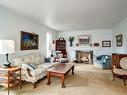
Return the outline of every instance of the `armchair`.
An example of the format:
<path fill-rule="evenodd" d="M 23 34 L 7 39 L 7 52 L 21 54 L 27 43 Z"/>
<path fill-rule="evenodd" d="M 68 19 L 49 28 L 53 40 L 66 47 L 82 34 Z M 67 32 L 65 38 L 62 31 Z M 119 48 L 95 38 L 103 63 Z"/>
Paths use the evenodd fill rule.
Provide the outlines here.
<path fill-rule="evenodd" d="M 56 51 L 56 57 L 60 63 L 64 63 L 68 62 L 68 58 L 63 56 L 63 55 L 61 51 Z"/>
<path fill-rule="evenodd" d="M 111 56 L 109 55 L 99 55 L 101 56 L 97 56 L 95 61 L 94 64 L 96 67 L 104 69 L 110 69 L 111 67 Z"/>
<path fill-rule="evenodd" d="M 124 87 L 126 85 L 125 80 L 127 76 L 127 57 L 123 57 L 120 61 L 119 65 L 120 64 L 119 66 L 115 66 L 115 64 L 112 64 L 112 72 L 113 76 L 113 80 L 114 82 L 116 77 L 123 78 Z"/>

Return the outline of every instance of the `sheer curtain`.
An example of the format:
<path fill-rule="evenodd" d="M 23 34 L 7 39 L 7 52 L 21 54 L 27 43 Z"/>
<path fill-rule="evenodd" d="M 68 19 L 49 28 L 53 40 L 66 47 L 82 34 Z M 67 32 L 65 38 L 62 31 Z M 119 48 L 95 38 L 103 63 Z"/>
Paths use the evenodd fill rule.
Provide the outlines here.
<path fill-rule="evenodd" d="M 50 43 L 52 43 L 52 37 L 53 33 L 51 32 L 47 32 L 47 38 L 46 36 L 47 40 L 47 57 L 50 57 L 51 56 Z"/>

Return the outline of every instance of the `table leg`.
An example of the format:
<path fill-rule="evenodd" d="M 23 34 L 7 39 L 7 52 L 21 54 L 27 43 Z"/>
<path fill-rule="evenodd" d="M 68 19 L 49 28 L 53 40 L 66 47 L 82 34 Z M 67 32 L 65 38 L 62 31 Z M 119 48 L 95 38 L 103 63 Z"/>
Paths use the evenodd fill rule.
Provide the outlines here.
<path fill-rule="evenodd" d="M 21 77 L 21 67 L 20 69 L 20 90 L 22 87 L 22 85 L 21 80 L 22 82 Z"/>
<path fill-rule="evenodd" d="M 9 95 L 10 89 L 10 71 L 8 71 L 8 95 Z"/>
<path fill-rule="evenodd" d="M 123 79 L 124 83 L 124 86 L 126 86 L 125 80 L 126 78 L 125 74 Z"/>
<path fill-rule="evenodd" d="M 64 88 L 65 88 L 65 84 L 64 83 L 65 79 L 65 75 L 63 74 L 62 73 L 61 80 L 61 87 Z"/>
<path fill-rule="evenodd" d="M 51 82 L 50 73 L 49 71 L 47 75 L 48 80 L 47 85 L 50 85 Z"/>
<path fill-rule="evenodd" d="M 72 68 L 72 73 L 74 76 L 74 65 Z"/>

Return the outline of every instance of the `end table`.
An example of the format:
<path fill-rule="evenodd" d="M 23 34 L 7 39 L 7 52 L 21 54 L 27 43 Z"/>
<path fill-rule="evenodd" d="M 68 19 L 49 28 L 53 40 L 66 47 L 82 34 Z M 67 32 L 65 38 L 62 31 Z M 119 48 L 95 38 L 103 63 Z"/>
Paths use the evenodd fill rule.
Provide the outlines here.
<path fill-rule="evenodd" d="M 21 88 L 21 68 L 19 67 L 14 66 L 16 67 L 10 67 L 6 68 L 4 67 L 0 67 L 0 85 L 4 86 L 8 88 L 8 95 L 9 95 L 10 87 L 11 87 L 19 83 L 20 85 L 20 90 Z M 18 74 L 18 72 L 19 72 L 19 73 Z"/>

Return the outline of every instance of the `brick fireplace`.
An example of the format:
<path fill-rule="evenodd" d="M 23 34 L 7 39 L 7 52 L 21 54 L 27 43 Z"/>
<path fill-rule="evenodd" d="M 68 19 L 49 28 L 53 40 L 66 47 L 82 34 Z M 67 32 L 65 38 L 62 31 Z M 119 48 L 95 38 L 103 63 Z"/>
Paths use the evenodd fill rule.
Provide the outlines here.
<path fill-rule="evenodd" d="M 78 63 L 93 63 L 93 51 L 84 51 L 76 50 L 76 58 L 75 62 Z"/>

